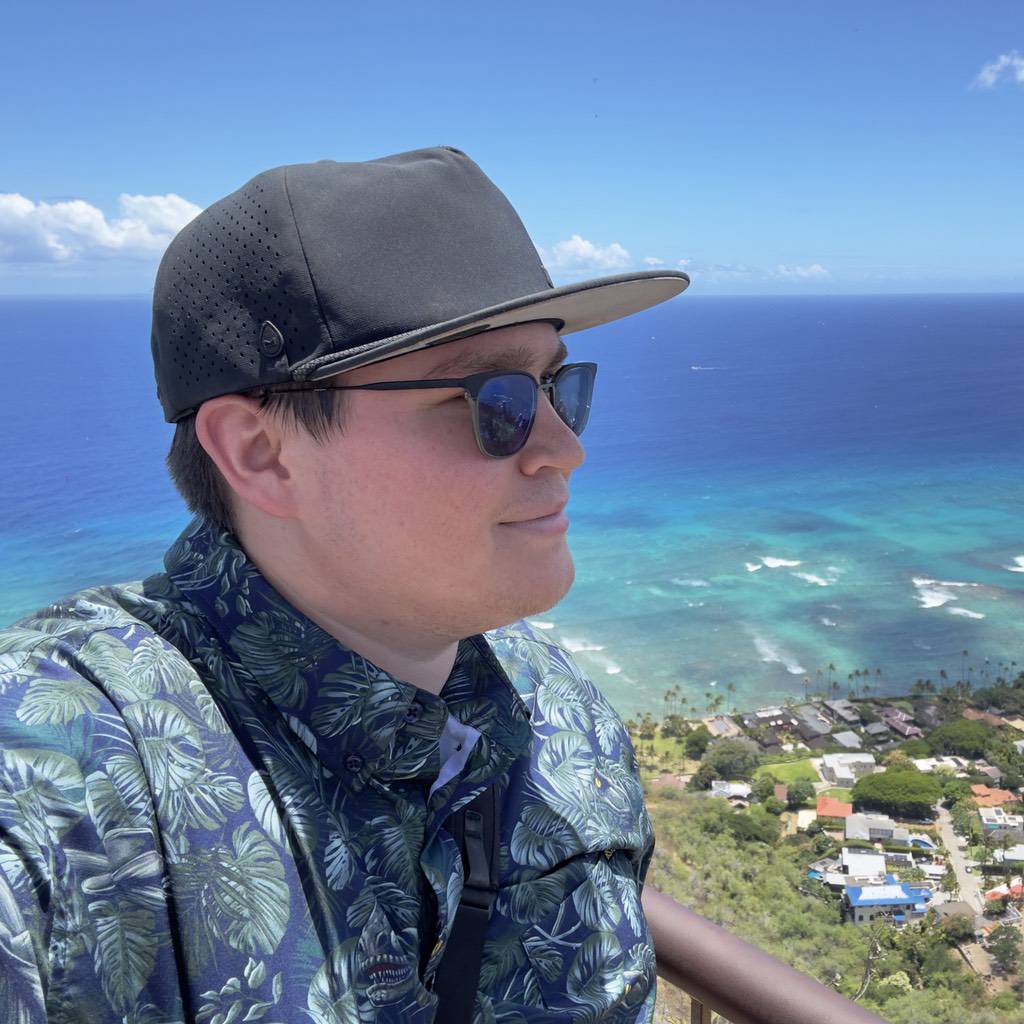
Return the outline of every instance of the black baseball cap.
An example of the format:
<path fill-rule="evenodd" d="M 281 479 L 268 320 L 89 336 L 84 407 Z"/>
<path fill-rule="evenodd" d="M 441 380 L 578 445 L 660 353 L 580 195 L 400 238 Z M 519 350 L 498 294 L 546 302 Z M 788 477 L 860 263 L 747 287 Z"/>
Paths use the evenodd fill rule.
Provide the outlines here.
<path fill-rule="evenodd" d="M 457 149 L 439 146 L 362 162 L 323 161 L 269 169 L 199 214 L 173 238 L 160 264 L 154 290 L 152 350 L 158 395 L 168 422 L 178 421 L 211 397 L 284 382 L 316 380 L 366 364 L 510 324 L 547 319 L 566 334 L 618 319 L 674 297 L 690 284 L 685 272 L 658 270 L 615 275 L 555 288 L 524 226 L 506 198 L 471 159 Z"/>

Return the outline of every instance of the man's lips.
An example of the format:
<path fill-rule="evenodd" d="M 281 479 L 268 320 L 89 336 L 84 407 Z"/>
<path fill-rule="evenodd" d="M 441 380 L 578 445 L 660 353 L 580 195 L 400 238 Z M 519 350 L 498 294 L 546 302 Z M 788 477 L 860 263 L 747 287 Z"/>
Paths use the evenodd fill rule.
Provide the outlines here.
<path fill-rule="evenodd" d="M 568 502 L 568 498 L 563 498 L 557 502 L 546 507 L 506 521 L 502 521 L 502 525 L 514 525 L 546 519 L 549 519 L 558 515 L 563 512 Z"/>
<path fill-rule="evenodd" d="M 563 500 L 556 505 L 524 517 L 502 522 L 498 525 L 519 530 L 546 533 L 564 533 L 568 528 L 569 522 L 564 510 L 568 500 Z"/>

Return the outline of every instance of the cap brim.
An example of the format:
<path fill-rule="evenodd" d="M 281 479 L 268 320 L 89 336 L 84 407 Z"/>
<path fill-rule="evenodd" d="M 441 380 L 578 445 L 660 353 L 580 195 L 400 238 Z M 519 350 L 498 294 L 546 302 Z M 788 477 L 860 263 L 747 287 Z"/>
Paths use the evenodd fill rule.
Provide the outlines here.
<path fill-rule="evenodd" d="M 334 354 L 320 355 L 291 367 L 296 380 L 314 380 L 420 349 L 435 346 L 477 333 L 528 321 L 547 320 L 561 322 L 560 333 L 567 334 L 600 325 L 644 310 L 679 295 L 691 283 L 688 275 L 679 271 L 648 271 L 589 280 L 517 298 L 441 323 L 417 329 Z"/>

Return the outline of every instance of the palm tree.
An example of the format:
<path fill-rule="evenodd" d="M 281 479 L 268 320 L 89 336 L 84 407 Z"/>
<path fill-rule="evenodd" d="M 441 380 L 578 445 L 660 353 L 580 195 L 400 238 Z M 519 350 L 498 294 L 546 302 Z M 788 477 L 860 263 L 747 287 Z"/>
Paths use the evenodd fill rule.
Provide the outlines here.
<path fill-rule="evenodd" d="M 736 686 L 734 682 L 730 682 L 726 684 L 726 690 L 730 693 L 731 711 L 734 715 L 736 712 L 736 706 L 735 702 Z"/>

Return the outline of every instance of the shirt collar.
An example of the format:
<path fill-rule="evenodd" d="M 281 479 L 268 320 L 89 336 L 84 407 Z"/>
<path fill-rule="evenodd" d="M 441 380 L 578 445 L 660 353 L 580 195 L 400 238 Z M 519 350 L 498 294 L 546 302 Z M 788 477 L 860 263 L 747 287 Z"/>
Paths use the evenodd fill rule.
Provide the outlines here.
<path fill-rule="evenodd" d="M 490 770 L 503 771 L 528 740 L 530 714 L 481 635 L 461 642 L 451 676 L 439 697 L 393 676 L 348 648 L 302 614 L 272 587 L 230 534 L 196 518 L 167 553 L 165 564 L 170 579 L 207 621 L 225 649 L 234 670 L 249 679 L 320 762 L 354 792 L 363 788 L 371 778 L 379 782 L 417 778 L 434 779 L 439 766 L 439 743 L 450 713 L 483 732 Z"/>

